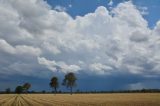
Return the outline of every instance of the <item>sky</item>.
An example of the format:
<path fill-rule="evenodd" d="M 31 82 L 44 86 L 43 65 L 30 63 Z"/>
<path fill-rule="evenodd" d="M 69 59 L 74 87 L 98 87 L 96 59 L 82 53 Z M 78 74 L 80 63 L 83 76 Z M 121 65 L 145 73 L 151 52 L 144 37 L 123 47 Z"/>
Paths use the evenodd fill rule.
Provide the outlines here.
<path fill-rule="evenodd" d="M 39 91 L 44 90 L 51 91 L 49 84 L 51 77 L 55 76 L 59 76 L 59 82 L 61 83 L 66 73 L 70 72 L 74 72 L 77 77 L 77 86 L 74 90 L 78 89 L 83 91 L 92 90 L 115 90 L 138 89 L 147 88 L 156 89 L 160 88 L 160 20 L 160 15 L 158 11 L 160 10 L 160 0 L 81 0 L 7 0 L 0 0 L 0 90 L 4 90 L 9 87 L 14 90 L 16 86 L 21 85 L 26 82 L 33 84 L 31 90 L 35 90 Z M 65 87 L 60 86 L 59 90 L 66 90 Z"/>

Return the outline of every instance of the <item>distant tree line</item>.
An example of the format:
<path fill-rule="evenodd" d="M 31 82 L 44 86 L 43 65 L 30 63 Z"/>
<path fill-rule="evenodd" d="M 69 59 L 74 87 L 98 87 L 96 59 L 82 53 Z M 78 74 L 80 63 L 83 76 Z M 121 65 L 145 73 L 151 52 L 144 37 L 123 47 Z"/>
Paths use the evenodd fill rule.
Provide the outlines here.
<path fill-rule="evenodd" d="M 142 89 L 138 90 L 122 90 L 108 91 L 94 91 L 96 90 L 90 91 L 83 91 L 77 90 L 73 93 L 78 94 L 87 94 L 102 93 L 160 93 L 160 89 Z M 51 92 L 43 90 L 38 92 L 33 90 L 32 91 L 28 91 L 27 93 L 32 94 L 49 94 L 54 93 L 56 92 Z M 9 90 L 9 91 L 8 93 L 8 89 L 7 87 L 6 91 L 0 91 L 0 94 L 4 94 L 9 93 L 7 94 L 13 93 L 17 93 L 14 91 Z M 59 90 L 58 89 L 57 94 L 67 94 L 71 92 L 65 92 L 63 91 Z M 24 92 L 23 92 L 21 93 L 26 93 Z"/>

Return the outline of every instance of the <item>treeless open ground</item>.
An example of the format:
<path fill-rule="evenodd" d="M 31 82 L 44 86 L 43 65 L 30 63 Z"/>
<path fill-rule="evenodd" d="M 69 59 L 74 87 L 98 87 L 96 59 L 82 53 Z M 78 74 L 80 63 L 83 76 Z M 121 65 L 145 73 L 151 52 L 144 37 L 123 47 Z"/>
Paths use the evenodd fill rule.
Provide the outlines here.
<path fill-rule="evenodd" d="M 1 94 L 0 97 L 0 106 L 160 106 L 160 93 L 120 93 L 117 93 L 113 94 L 75 94 L 71 95 L 67 94 L 57 94 L 56 96 L 53 94 L 20 94 L 22 95 L 14 94 Z"/>

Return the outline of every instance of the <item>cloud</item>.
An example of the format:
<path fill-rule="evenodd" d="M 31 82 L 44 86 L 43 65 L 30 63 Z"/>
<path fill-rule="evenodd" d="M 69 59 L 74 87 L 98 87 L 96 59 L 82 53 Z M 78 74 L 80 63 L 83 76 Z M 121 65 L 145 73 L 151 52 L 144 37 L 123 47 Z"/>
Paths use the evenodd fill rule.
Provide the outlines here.
<path fill-rule="evenodd" d="M 36 55 L 37 56 L 41 54 L 41 50 L 39 48 L 35 48 L 31 46 L 22 45 L 18 45 L 14 47 L 6 42 L 5 40 L 1 39 L 0 40 L 0 48 L 1 46 L 0 50 L 3 52 L 5 52 L 11 54 L 19 54 L 26 55 L 24 54 L 29 55 L 29 54 L 32 55 Z"/>
<path fill-rule="evenodd" d="M 21 45 L 19 47 L 19 45 L 15 47 L 17 54 L 19 54 L 26 55 L 24 54 L 28 55 L 29 54 L 35 56 L 33 55 L 38 56 L 41 54 L 41 50 L 39 48 L 35 48 L 31 46 Z"/>
<path fill-rule="evenodd" d="M 94 63 L 89 66 L 90 68 L 90 70 L 94 71 L 92 72 L 97 72 L 97 74 L 102 74 L 103 75 L 107 73 L 108 72 L 106 71 L 113 70 L 113 68 L 109 66 L 104 65 L 100 63 Z M 110 72 L 109 71 L 109 73 L 110 73 Z"/>
<path fill-rule="evenodd" d="M 80 69 L 81 68 L 77 65 L 67 65 L 65 62 L 61 61 L 57 62 L 53 60 L 54 61 L 47 60 L 46 58 L 42 57 L 43 58 L 38 57 L 38 61 L 40 65 L 41 64 L 47 66 L 47 68 L 53 71 L 53 72 L 60 71 L 65 72 L 63 73 L 72 72 L 78 72 Z"/>
<path fill-rule="evenodd" d="M 52 44 L 48 43 L 49 42 L 44 42 L 42 46 L 45 51 L 50 52 L 56 55 L 56 54 L 60 54 L 61 52 L 57 47 Z"/>
<path fill-rule="evenodd" d="M 111 0 L 110 0 L 108 4 L 110 6 L 114 5 L 113 4 L 113 1 Z"/>
<path fill-rule="evenodd" d="M 29 0 L 25 1 L 17 0 L 1 0 L 0 3 L 0 50 L 0 64 L 1 68 L 0 73 L 7 74 L 14 74 L 12 73 L 35 76 L 38 70 L 42 77 L 44 73 L 49 73 L 49 71 L 53 72 L 66 73 L 70 71 L 80 73 L 92 74 L 97 75 L 111 75 L 117 73 L 127 73 L 145 76 L 150 75 L 159 75 L 160 73 L 159 69 L 160 57 L 159 55 L 160 51 L 159 33 L 160 31 L 160 23 L 159 21 L 153 30 L 148 27 L 148 22 L 144 19 L 141 13 L 135 5 L 131 1 L 125 2 L 119 4 L 110 11 L 106 8 L 102 6 L 98 7 L 93 13 L 89 13 L 84 16 L 78 16 L 74 19 L 68 14 L 64 11 L 58 11 L 54 9 L 52 10 L 50 6 L 45 1 L 41 0 Z"/>
<path fill-rule="evenodd" d="M 147 7 L 138 7 L 138 8 L 140 11 L 142 15 L 148 15 L 149 14 L 148 9 Z"/>
<path fill-rule="evenodd" d="M 63 12 L 67 10 L 65 7 L 57 5 L 57 6 L 54 7 L 55 10 L 59 12 Z M 70 8 L 70 5 L 69 6 Z"/>
<path fill-rule="evenodd" d="M 144 42 L 148 40 L 149 38 L 149 34 L 150 34 L 147 30 L 146 32 L 144 31 L 145 32 L 138 30 L 134 32 L 133 32 L 130 38 L 131 41 L 138 42 Z"/>
<path fill-rule="evenodd" d="M 9 44 L 3 39 L 0 39 L 0 48 L 1 52 L 6 52 L 7 53 L 14 54 L 15 52 L 15 48 L 13 47 Z"/>

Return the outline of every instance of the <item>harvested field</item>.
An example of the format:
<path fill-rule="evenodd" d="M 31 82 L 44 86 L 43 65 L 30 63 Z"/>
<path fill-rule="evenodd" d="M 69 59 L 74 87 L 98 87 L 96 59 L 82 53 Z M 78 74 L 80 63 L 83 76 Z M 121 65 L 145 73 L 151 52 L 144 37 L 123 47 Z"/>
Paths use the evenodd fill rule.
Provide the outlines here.
<path fill-rule="evenodd" d="M 135 93 L 131 94 L 127 93 L 120 93 L 118 94 L 76 94 L 72 95 L 66 94 L 56 94 L 58 95 L 50 94 L 20 94 L 22 95 L 14 94 L 1 94 L 0 97 L 0 106 L 160 106 L 160 94 L 156 93 Z"/>

